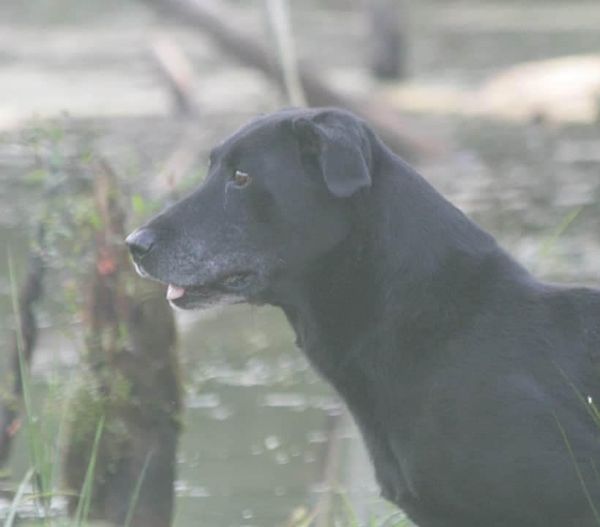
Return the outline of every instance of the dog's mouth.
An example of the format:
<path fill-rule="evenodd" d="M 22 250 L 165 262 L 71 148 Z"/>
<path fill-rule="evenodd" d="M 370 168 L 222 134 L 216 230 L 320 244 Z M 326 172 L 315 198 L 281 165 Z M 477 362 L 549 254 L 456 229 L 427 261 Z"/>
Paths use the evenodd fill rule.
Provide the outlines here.
<path fill-rule="evenodd" d="M 223 276 L 210 282 L 198 285 L 184 286 L 169 284 L 166 295 L 167 300 L 175 306 L 184 309 L 191 309 L 219 303 L 219 299 L 227 300 L 227 303 L 244 301 L 245 293 L 250 289 L 255 280 L 255 274 L 251 272 L 235 272 Z"/>

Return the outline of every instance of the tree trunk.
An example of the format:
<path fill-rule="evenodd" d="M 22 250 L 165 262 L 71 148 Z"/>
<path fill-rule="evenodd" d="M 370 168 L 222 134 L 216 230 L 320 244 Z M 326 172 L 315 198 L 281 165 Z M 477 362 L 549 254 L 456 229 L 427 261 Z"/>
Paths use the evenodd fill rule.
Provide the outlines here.
<path fill-rule="evenodd" d="M 86 314 L 88 367 L 71 406 L 71 431 L 65 458 L 65 481 L 73 492 L 80 492 L 84 482 L 97 432 L 102 433 L 97 447 L 89 516 L 122 526 L 130 516 L 130 527 L 168 527 L 171 523 L 173 510 L 176 451 L 180 426 L 181 407 L 175 346 L 176 334 L 172 312 L 165 299 L 162 285 L 139 279 L 131 267 L 124 242 L 124 211 L 119 202 L 120 195 L 116 179 L 107 163 L 96 162 L 94 188 L 96 206 L 103 225 L 96 233 L 96 265 L 90 281 L 91 290 Z M 79 500 L 76 496 L 70 503 L 71 513 L 76 510 Z"/>
<path fill-rule="evenodd" d="M 375 77 L 386 80 L 395 79 L 403 79 L 407 77 L 407 61 L 408 39 L 406 32 L 407 23 L 401 18 L 405 13 L 399 0 L 369 0 L 367 5 L 370 27 L 369 35 L 370 61 L 370 68 Z"/>

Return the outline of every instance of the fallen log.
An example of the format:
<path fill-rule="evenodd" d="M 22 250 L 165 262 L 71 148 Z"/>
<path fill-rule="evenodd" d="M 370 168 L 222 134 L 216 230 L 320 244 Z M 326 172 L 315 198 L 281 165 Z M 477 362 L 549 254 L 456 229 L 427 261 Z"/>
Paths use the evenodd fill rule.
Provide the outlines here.
<path fill-rule="evenodd" d="M 569 123 L 592 124 L 600 120 L 600 54 L 581 54 L 521 63 L 509 67 L 493 75 L 479 86 L 469 89 L 451 84 L 427 83 L 417 81 L 386 87 L 383 95 L 395 109 L 416 114 L 440 115 L 530 123 L 543 120 L 553 123 Z"/>
<path fill-rule="evenodd" d="M 240 24 L 235 24 L 236 14 L 212 0 L 142 0 L 161 13 L 197 28 L 210 37 L 224 50 L 244 63 L 261 71 L 285 89 L 285 79 L 282 70 L 263 44 L 244 32 Z M 359 101 L 337 92 L 322 80 L 316 69 L 305 63 L 298 63 L 298 75 L 309 106 L 333 106 L 345 108 L 368 120 L 390 147 L 402 155 L 409 158 L 433 156 L 442 151 L 442 147 L 431 140 L 421 137 L 409 128 L 408 124 L 383 101 Z"/>

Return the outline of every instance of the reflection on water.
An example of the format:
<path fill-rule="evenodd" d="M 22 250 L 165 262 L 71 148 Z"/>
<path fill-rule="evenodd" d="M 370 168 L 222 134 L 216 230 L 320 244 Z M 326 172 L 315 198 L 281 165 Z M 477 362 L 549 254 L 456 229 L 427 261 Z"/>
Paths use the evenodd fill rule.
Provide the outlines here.
<path fill-rule="evenodd" d="M 179 464 L 179 500 L 176 524 L 183 526 L 195 521 L 210 525 L 280 525 L 296 507 L 315 503 L 310 488 L 322 480 L 324 459 L 327 451 L 327 427 L 330 416 L 339 415 L 342 409 L 339 401 L 316 377 L 300 354 L 294 348 L 292 336 L 282 315 L 273 309 L 243 306 L 205 315 L 191 326 L 183 342 L 183 358 L 185 374 L 189 381 L 186 399 L 188 409 Z M 195 502 L 199 492 L 203 501 L 201 507 Z"/>

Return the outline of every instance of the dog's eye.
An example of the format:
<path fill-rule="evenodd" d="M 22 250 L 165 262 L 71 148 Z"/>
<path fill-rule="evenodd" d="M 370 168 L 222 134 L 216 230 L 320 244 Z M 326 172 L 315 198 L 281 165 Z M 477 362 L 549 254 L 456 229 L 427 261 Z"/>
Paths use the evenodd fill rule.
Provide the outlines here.
<path fill-rule="evenodd" d="M 251 178 L 250 175 L 242 171 L 236 170 L 232 178 L 233 183 L 236 187 L 241 188 L 245 187 L 246 186 L 251 182 Z"/>

